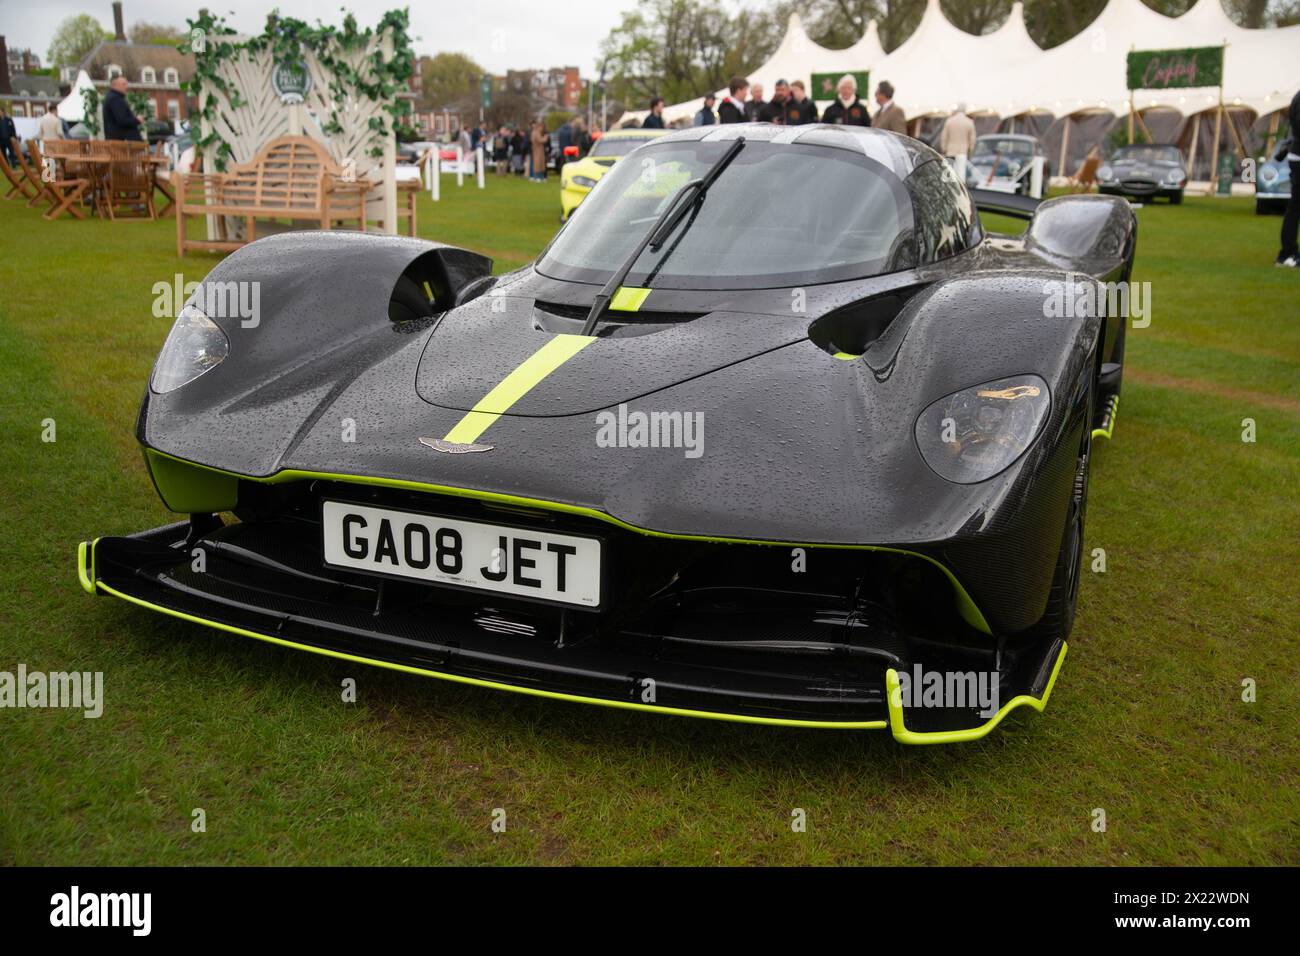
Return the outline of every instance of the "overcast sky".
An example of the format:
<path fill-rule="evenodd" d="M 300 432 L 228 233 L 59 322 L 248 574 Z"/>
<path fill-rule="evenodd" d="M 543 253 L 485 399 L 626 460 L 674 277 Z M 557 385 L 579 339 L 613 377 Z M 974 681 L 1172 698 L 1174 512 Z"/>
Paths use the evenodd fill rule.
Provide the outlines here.
<path fill-rule="evenodd" d="M 464 52 L 494 74 L 510 68 L 539 68 L 577 64 L 585 77 L 598 71 L 599 44 L 620 19 L 622 11 L 635 7 L 636 0 L 433 0 L 380 0 L 371 3 L 360 0 L 124 0 L 125 27 L 142 20 L 184 28 L 186 16 L 194 17 L 201 6 L 223 15 L 234 29 L 244 32 L 261 32 L 268 12 L 277 7 L 284 14 L 312 22 L 318 19 L 337 26 L 341 21 L 341 6 L 353 11 L 360 26 L 373 26 L 385 10 L 408 6 L 411 11 L 411 32 L 417 53 Z M 0 0 L 0 29 L 10 49 L 31 47 L 44 61 L 55 29 L 65 17 L 88 12 L 110 33 L 113 26 L 111 0 Z"/>

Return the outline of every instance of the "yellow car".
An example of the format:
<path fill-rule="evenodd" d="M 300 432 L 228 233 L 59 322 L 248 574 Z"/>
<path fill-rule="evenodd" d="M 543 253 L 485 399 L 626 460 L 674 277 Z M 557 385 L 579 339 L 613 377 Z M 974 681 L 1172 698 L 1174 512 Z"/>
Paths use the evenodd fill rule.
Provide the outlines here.
<path fill-rule="evenodd" d="M 565 164 L 561 171 L 561 186 L 562 220 L 566 220 L 613 164 L 642 144 L 665 133 L 663 129 L 634 129 L 610 131 L 599 138 L 585 158 Z"/>

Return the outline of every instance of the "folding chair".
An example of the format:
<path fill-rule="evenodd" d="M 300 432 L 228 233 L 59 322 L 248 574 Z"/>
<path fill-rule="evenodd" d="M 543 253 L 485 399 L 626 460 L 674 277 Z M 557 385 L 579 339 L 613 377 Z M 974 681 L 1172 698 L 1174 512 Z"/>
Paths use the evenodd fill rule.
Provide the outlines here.
<path fill-rule="evenodd" d="M 105 206 L 110 219 L 127 218 L 156 219 L 157 215 L 153 200 L 154 181 L 146 143 L 137 141 L 110 141 L 108 145 L 111 161 L 109 165 Z M 144 207 L 145 213 L 133 215 L 120 215 L 120 206 L 131 208 Z"/>
<path fill-rule="evenodd" d="M 31 193 L 32 187 L 21 168 L 16 169 L 8 163 L 2 150 L 0 150 L 0 172 L 9 183 L 10 187 L 3 198 L 8 199 L 32 199 Z M 15 144 L 15 156 L 19 151 L 16 139 L 11 141 Z"/>
<path fill-rule="evenodd" d="M 89 179 L 69 177 L 59 161 L 52 156 L 48 164 L 42 155 L 41 148 L 33 139 L 28 146 L 43 194 L 50 201 L 50 208 L 44 214 L 44 219 L 53 220 L 66 211 L 79 220 L 86 216 L 80 208 L 80 201 L 89 185 Z"/>
<path fill-rule="evenodd" d="M 45 191 L 44 184 L 41 178 L 39 164 L 33 165 L 34 161 L 29 159 L 27 154 L 16 137 L 12 141 L 20 169 L 28 186 L 33 192 L 27 204 L 30 209 L 36 207 L 43 198 Z M 28 140 L 28 148 L 37 149 L 35 140 Z"/>

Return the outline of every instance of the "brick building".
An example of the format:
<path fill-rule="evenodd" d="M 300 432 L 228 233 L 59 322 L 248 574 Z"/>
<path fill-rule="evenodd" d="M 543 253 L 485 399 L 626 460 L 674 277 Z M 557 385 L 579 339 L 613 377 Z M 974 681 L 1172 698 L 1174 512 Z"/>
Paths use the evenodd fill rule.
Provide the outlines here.
<path fill-rule="evenodd" d="M 113 2 L 115 36 L 113 40 L 100 41 L 77 66 L 63 68 L 61 79 L 67 85 L 74 83 L 80 70 L 84 69 L 102 96 L 107 93 L 109 81 L 116 75 L 125 75 L 133 91 L 146 94 L 151 104 L 154 117 L 174 122 L 189 116 L 189 105 L 183 86 L 193 75 L 195 67 L 192 55 L 182 53 L 170 44 L 132 43 L 127 40 L 124 29 L 122 2 Z"/>
<path fill-rule="evenodd" d="M 5 36 L 0 36 L 0 63 L 4 64 L 0 71 L 0 108 L 14 117 L 38 117 L 57 106 L 62 99 L 57 82 L 51 77 L 33 72 L 40 69 L 40 60 L 28 50 L 8 51 Z"/>

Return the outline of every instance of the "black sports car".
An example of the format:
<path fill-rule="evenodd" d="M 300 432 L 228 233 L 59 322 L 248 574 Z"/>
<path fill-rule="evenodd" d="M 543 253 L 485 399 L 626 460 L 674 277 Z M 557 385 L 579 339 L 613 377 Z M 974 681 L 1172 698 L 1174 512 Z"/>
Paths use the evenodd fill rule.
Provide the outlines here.
<path fill-rule="evenodd" d="M 1131 145 L 1118 148 L 1097 171 L 1099 193 L 1142 199 L 1165 197 L 1173 204 L 1181 203 L 1188 178 L 1181 151 L 1174 145 Z"/>
<path fill-rule="evenodd" d="M 938 154 L 916 140 L 865 127 L 734 125 L 677 131 L 641 148 L 642 162 L 617 164 L 533 264 L 501 277 L 477 253 L 421 240 L 341 232 L 284 234 L 250 244 L 218 265 L 178 318 L 157 360 L 136 427 L 155 486 L 178 523 L 80 546 L 81 585 L 176 617 L 295 648 L 468 683 L 621 707 L 772 724 L 889 730 L 903 742 L 978 738 L 1019 705 L 1044 707 L 1065 653 L 1079 584 L 1092 437 L 1109 433 L 1120 387 L 1125 316 L 1083 306 L 1106 299 L 1102 282 L 1128 279 L 1135 243 L 1135 218 L 1123 200 L 1071 195 L 1041 203 L 999 193 L 973 196 Z M 980 204 L 1030 220 L 1023 238 L 986 233 L 975 208 Z M 256 316 L 228 306 L 256 287 Z"/>

